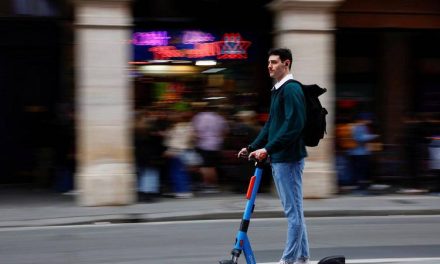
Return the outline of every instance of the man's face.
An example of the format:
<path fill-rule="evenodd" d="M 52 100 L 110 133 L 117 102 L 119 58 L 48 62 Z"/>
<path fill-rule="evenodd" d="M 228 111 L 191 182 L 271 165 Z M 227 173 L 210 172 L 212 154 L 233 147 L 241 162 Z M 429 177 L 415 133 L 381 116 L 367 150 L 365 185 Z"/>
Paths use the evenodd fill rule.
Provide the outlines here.
<path fill-rule="evenodd" d="M 278 55 L 270 55 L 268 61 L 268 69 L 270 77 L 275 79 L 278 80 L 282 79 L 289 71 L 289 66 L 288 66 L 290 62 L 287 60 L 283 63 L 282 64 L 281 60 Z"/>

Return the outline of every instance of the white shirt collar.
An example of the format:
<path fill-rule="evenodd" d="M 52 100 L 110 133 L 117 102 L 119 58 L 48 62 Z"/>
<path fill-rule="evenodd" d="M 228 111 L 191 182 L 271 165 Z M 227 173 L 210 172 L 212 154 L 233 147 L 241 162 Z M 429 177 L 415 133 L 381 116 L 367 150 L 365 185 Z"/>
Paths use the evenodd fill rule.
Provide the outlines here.
<path fill-rule="evenodd" d="M 294 79 L 292 74 L 290 74 L 292 73 L 288 74 L 282 79 L 279 82 L 275 83 L 275 84 L 273 89 L 277 90 L 278 89 L 286 82 L 289 80 L 293 80 Z"/>

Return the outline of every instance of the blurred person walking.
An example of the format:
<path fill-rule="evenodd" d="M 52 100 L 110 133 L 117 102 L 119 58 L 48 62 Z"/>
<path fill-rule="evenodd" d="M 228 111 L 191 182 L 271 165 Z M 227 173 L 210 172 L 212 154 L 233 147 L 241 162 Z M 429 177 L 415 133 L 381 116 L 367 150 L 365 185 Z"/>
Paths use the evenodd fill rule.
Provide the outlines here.
<path fill-rule="evenodd" d="M 141 202 L 148 202 L 152 201 L 160 195 L 160 179 L 163 162 L 163 158 L 162 158 L 165 148 L 163 143 L 164 139 L 164 132 L 167 126 L 165 121 L 160 116 L 160 111 L 148 111 L 142 110 L 137 113 L 135 128 L 135 155 L 138 180 L 138 200 Z"/>
<path fill-rule="evenodd" d="M 336 160 L 336 165 L 338 177 L 338 182 L 340 194 L 350 190 L 352 187 L 353 182 L 353 178 L 350 164 L 349 159 L 348 151 L 356 146 L 356 142 L 354 140 L 352 136 L 352 129 L 351 118 L 347 117 L 350 115 L 340 115 L 336 121 L 335 132 L 336 142 L 335 140 Z"/>
<path fill-rule="evenodd" d="M 168 159 L 168 166 L 169 177 L 173 197 L 178 198 L 189 198 L 193 197 L 191 184 L 192 182 L 191 177 L 186 166 L 189 153 L 193 148 L 194 138 L 194 131 L 190 122 L 191 114 L 189 111 L 183 112 L 177 112 L 179 111 L 171 113 L 173 123 L 166 134 L 165 143 L 166 148 L 165 155 Z"/>
<path fill-rule="evenodd" d="M 361 194 L 365 194 L 371 180 L 371 172 L 370 168 L 371 162 L 371 157 L 372 153 L 367 144 L 371 142 L 379 136 L 371 133 L 369 126 L 372 121 L 372 115 L 368 113 L 361 113 L 356 116 L 353 124 L 352 125 L 352 136 L 355 142 L 356 143 L 354 147 L 348 150 L 348 154 L 350 158 L 350 162 L 351 170 L 352 174 L 353 184 L 357 188 L 354 192 Z"/>
<path fill-rule="evenodd" d="M 440 117 L 439 113 L 431 113 L 429 118 L 430 128 L 429 134 L 427 139 L 429 143 L 428 142 L 429 161 L 428 159 L 429 165 L 429 172 L 433 178 L 434 181 L 432 185 L 433 185 L 429 190 L 437 195 L 440 195 L 440 121 Z"/>
<path fill-rule="evenodd" d="M 430 164 L 429 165 L 431 173 L 433 174 L 435 183 L 433 187 L 432 186 L 432 191 L 437 194 L 440 194 L 440 134 L 433 136 L 431 142 L 429 146 L 430 160 L 429 159 Z"/>
<path fill-rule="evenodd" d="M 227 178 L 226 180 L 233 192 L 238 193 L 242 193 L 247 191 L 247 189 L 243 188 L 252 176 L 254 172 L 255 168 L 252 164 L 243 162 L 237 159 L 237 146 L 240 146 L 250 138 L 255 138 L 258 134 L 260 128 L 257 123 L 257 117 L 256 112 L 249 110 L 244 110 L 236 113 L 231 120 L 230 127 L 230 132 L 226 138 L 224 144 L 223 155 L 223 170 L 224 174 Z M 271 183 L 259 185 L 267 189 L 270 184 Z M 262 181 L 270 180 L 272 179 L 264 177 Z M 260 188 L 260 193 L 263 188 Z M 249 177 L 242 177 L 246 175 Z"/>
<path fill-rule="evenodd" d="M 419 190 L 419 186 L 421 178 L 421 174 L 423 166 L 423 152 L 425 141 L 424 135 L 427 128 L 419 118 L 416 113 L 411 112 L 407 112 L 404 117 L 403 124 L 404 122 L 404 128 L 403 147 L 404 163 L 405 169 L 403 185 L 399 192 L 407 194 L 415 193 L 419 193 L 423 190 Z"/>
<path fill-rule="evenodd" d="M 216 167 L 221 160 L 221 151 L 223 147 L 223 142 L 225 137 L 229 130 L 229 126 L 227 120 L 221 115 L 215 112 L 213 104 L 208 104 L 203 110 L 195 115 L 192 120 L 192 124 L 196 134 L 196 148 L 203 160 L 200 166 L 200 173 L 202 177 L 202 183 L 200 189 L 201 192 L 208 193 L 215 193 L 219 192 L 219 185 L 218 172 Z"/>
<path fill-rule="evenodd" d="M 286 245 L 279 264 L 299 264 L 308 263 L 310 259 L 308 238 L 303 207 L 302 177 L 304 166 L 304 160 L 307 155 L 306 147 L 302 134 L 306 118 L 304 94 L 299 84 L 295 82 L 286 82 L 294 78 L 290 72 L 292 61 L 292 55 L 290 49 L 278 48 L 269 50 L 268 65 L 269 74 L 276 82 L 271 91 L 271 101 L 269 118 L 254 141 L 247 147 L 240 150 L 238 156 L 248 155 L 257 159 L 262 160 L 270 155 L 273 178 L 286 216 L 288 221 Z"/>

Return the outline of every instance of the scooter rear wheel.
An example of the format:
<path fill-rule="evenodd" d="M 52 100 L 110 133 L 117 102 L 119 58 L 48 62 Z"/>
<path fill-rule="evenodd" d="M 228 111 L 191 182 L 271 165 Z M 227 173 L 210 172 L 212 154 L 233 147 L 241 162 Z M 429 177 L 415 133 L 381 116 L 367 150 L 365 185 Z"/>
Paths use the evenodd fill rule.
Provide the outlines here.
<path fill-rule="evenodd" d="M 320 264 L 345 264 L 345 257 L 341 255 L 338 255 L 334 256 L 330 256 L 322 259 L 317 263 Z"/>

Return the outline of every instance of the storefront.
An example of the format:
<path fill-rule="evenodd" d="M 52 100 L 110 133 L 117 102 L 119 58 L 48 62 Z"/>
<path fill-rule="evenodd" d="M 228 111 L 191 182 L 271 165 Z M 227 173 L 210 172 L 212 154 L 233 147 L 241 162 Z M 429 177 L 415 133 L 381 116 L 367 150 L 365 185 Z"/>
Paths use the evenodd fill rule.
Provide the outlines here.
<path fill-rule="evenodd" d="M 197 30 L 147 31 L 136 30 L 133 34 L 132 42 L 134 53 L 134 61 L 130 62 L 132 72 L 135 82 L 135 108 L 137 109 L 156 104 L 167 105 L 171 107 L 177 107 L 194 103 L 216 100 L 221 104 L 230 107 L 235 106 L 235 111 L 246 109 L 255 109 L 257 105 L 258 92 L 262 89 L 261 84 L 264 79 L 258 74 L 258 67 L 265 67 L 257 63 L 255 44 L 251 40 L 253 35 L 247 36 L 240 33 L 222 33 L 218 34 Z"/>
<path fill-rule="evenodd" d="M 210 97 L 225 97 L 230 104 L 238 105 L 235 102 L 246 102 L 243 107 L 266 112 L 269 103 L 258 95 L 269 95 L 268 88 L 271 84 L 266 72 L 267 51 L 273 46 L 272 35 L 272 13 L 267 8 L 268 0 L 260 1 L 237 1 L 227 0 L 197 1 L 193 4 L 189 4 L 183 1 L 173 0 L 165 1 L 134 1 L 132 7 L 134 25 L 132 37 L 133 51 L 133 60 L 136 64 L 136 106 L 158 100 L 150 97 L 149 101 L 142 103 L 146 95 L 140 88 L 138 81 L 151 83 L 152 78 L 160 81 L 163 89 L 164 82 L 176 84 L 188 90 L 185 94 L 191 100 L 199 100 Z M 262 109 L 254 109 L 259 105 Z"/>
<path fill-rule="evenodd" d="M 269 48 L 269 32 L 262 33 L 246 30 L 239 26 L 235 29 L 228 30 L 211 26 L 204 29 L 192 25 L 182 29 L 172 25 L 165 29 L 159 26 L 153 28 L 146 25 L 137 27 L 133 31 L 131 41 L 134 61 L 130 61 L 131 76 L 134 81 L 134 109 L 137 120 L 151 118 L 158 110 L 168 117 L 176 116 L 176 112 L 185 112 L 192 116 L 208 105 L 232 124 L 238 112 L 243 111 L 267 112 L 269 102 L 264 94 L 269 92 L 271 85 L 266 69 L 266 55 Z M 229 172 L 231 165 L 222 158 L 218 163 L 217 168 L 221 188 L 225 188 L 226 182 L 229 186 L 246 179 L 246 175 L 238 176 Z M 235 138 L 232 131 L 225 138 L 221 153 L 229 153 L 227 148 L 231 145 Z M 142 135 L 134 132 L 134 148 L 138 150 L 148 148 L 140 139 Z M 163 168 L 161 172 L 162 190 L 169 186 L 169 175 Z M 137 168 L 143 163 L 141 155 L 135 150 Z M 191 183 L 198 185 L 200 175 L 192 175 Z M 161 163 L 168 162 L 164 157 L 155 159 L 162 159 Z M 235 153 L 237 145 L 230 153 Z M 166 122 L 169 126 L 174 121 Z"/>
<path fill-rule="evenodd" d="M 438 106 L 440 102 L 440 55 L 438 47 L 440 46 L 440 11 L 438 3 L 430 0 L 406 2 L 395 0 L 393 1 L 370 1 L 362 3 L 358 1 L 345 1 L 336 12 L 337 29 L 336 36 L 336 70 L 335 74 L 336 84 L 336 127 L 352 122 L 358 115 L 368 115 L 370 120 L 370 131 L 380 136 L 371 144 L 372 156 L 370 180 L 374 183 L 384 183 L 398 186 L 429 189 L 431 178 L 429 168 L 429 158 L 427 146 L 438 127 Z"/>

